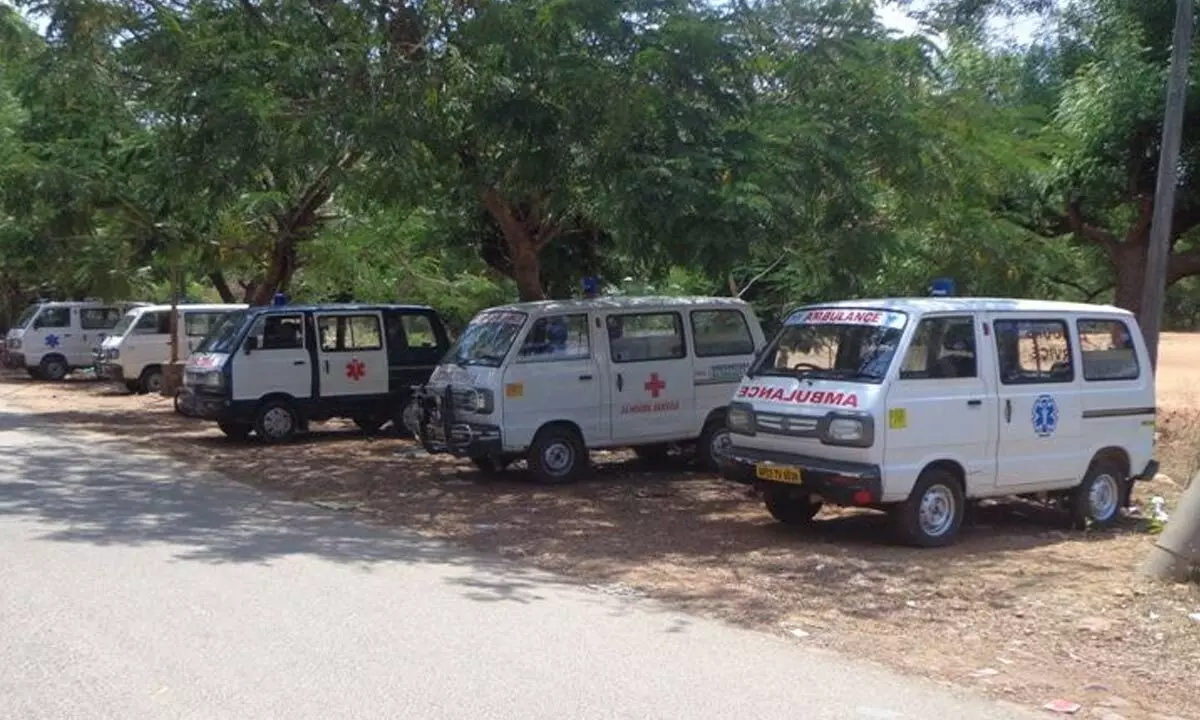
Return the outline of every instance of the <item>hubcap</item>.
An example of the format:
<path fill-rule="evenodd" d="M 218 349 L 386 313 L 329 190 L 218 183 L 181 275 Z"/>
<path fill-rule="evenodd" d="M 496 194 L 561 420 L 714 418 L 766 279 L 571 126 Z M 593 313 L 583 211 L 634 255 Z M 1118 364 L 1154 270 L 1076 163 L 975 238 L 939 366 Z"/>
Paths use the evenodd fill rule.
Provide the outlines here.
<path fill-rule="evenodd" d="M 267 411 L 263 419 L 263 426 L 269 436 L 276 438 L 285 436 L 291 431 L 293 422 L 292 417 L 290 412 L 284 408 L 280 407 L 273 407 Z"/>
<path fill-rule="evenodd" d="M 66 375 L 65 368 L 61 362 L 53 361 L 46 365 L 46 375 L 52 379 L 58 379 Z"/>
<path fill-rule="evenodd" d="M 557 475 L 567 474 L 573 464 L 574 458 L 574 449 L 565 442 L 554 442 L 546 447 L 543 451 L 542 456 L 543 465 L 550 474 Z"/>
<path fill-rule="evenodd" d="M 1119 501 L 1119 492 L 1117 480 L 1112 475 L 1104 474 L 1094 478 L 1088 493 L 1088 508 L 1090 517 L 1095 520 L 1105 521 L 1117 512 Z"/>
<path fill-rule="evenodd" d="M 148 376 L 146 384 L 147 390 L 151 393 L 157 393 L 161 391 L 163 384 L 163 376 L 157 372 Z"/>
<path fill-rule="evenodd" d="M 955 512 L 955 499 L 950 489 L 943 485 L 934 485 L 927 489 L 921 499 L 919 514 L 919 523 L 922 531 L 929 537 L 938 537 L 944 534 L 951 526 Z"/>
<path fill-rule="evenodd" d="M 721 457 L 727 454 L 732 445 L 731 433 L 727 430 L 719 430 L 713 434 L 710 444 L 710 454 L 716 459 Z"/>

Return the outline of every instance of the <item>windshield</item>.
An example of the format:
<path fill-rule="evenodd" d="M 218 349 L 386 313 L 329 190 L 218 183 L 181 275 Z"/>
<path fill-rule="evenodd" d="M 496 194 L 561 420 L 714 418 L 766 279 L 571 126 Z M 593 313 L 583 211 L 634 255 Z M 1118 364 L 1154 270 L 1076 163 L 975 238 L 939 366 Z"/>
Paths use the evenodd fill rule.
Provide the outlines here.
<path fill-rule="evenodd" d="M 863 309 L 801 309 L 789 316 L 783 328 L 752 369 L 751 375 L 781 376 L 875 383 L 881 382 L 887 374 L 907 320 L 903 313 Z"/>
<path fill-rule="evenodd" d="M 476 316 L 467 326 L 443 359 L 444 363 L 460 365 L 480 365 L 494 367 L 500 366 L 527 318 L 526 313 L 503 311 L 499 312 L 485 312 Z"/>
<path fill-rule="evenodd" d="M 231 312 L 223 318 L 222 322 L 206 335 L 193 352 L 197 353 L 230 353 L 234 351 L 237 338 L 248 314 L 248 310 L 239 310 Z"/>
<path fill-rule="evenodd" d="M 40 305 L 30 305 L 24 310 L 15 322 L 14 327 L 19 328 L 24 328 L 29 323 L 40 308 Z"/>
<path fill-rule="evenodd" d="M 125 314 L 114 327 L 110 333 L 110 337 L 122 338 L 140 315 L 137 311 L 132 311 Z"/>

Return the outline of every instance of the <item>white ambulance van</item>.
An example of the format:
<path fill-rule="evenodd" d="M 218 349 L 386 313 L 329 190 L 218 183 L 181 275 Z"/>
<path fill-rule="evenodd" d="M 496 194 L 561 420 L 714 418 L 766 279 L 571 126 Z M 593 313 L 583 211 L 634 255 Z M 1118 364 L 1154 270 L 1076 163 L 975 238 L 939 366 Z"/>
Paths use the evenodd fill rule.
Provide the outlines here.
<path fill-rule="evenodd" d="M 1128 501 L 1132 481 L 1154 476 L 1155 383 L 1142 336 L 1132 313 L 1110 306 L 1005 299 L 921 298 L 839 302 L 795 310 L 738 386 L 727 416 L 733 442 L 721 465 L 725 478 L 760 484 L 768 511 L 781 523 L 809 523 L 824 503 L 887 509 L 902 539 L 917 546 L 944 546 L 957 538 L 967 500 L 1008 495 L 1042 496 L 1068 509 L 1076 526 L 1105 526 L 1117 519 Z"/>
<path fill-rule="evenodd" d="M 63 380 L 71 370 L 93 366 L 95 352 L 128 310 L 145 303 L 106 303 L 98 301 L 68 301 L 64 302 L 45 302 L 28 306 L 6 335 L 6 363 L 13 368 L 25 368 L 33 378 L 53 381 Z"/>
<path fill-rule="evenodd" d="M 535 478 L 542 482 L 564 482 L 577 478 L 587 465 L 589 448 L 633 447 L 643 459 L 660 459 L 672 444 L 694 446 L 701 465 L 715 469 L 715 457 L 728 442 L 724 416 L 732 392 L 765 338 L 752 308 L 741 300 L 713 297 L 607 297 L 594 299 L 521 303 L 484 310 L 471 321 L 414 401 L 404 419 L 429 452 L 469 457 L 484 472 L 498 472 L 518 458 L 525 457 Z"/>
<path fill-rule="evenodd" d="M 171 361 L 171 305 L 150 305 L 131 309 L 106 337 L 97 353 L 97 369 L 100 376 L 125 385 L 131 392 L 156 393 L 161 392 L 163 380 L 163 367 Z M 184 361 L 200 341 L 221 323 L 230 312 L 247 308 L 247 304 L 177 304 L 175 324 L 178 361 Z"/>
<path fill-rule="evenodd" d="M 314 421 L 319 422 L 334 418 L 349 418 L 365 432 L 375 432 L 391 421 L 399 426 L 413 389 L 426 381 L 450 344 L 440 316 L 428 306 L 381 304 L 283 305 L 233 311 L 195 349 L 186 362 L 183 388 L 176 407 L 181 414 L 215 421 L 227 437 L 244 440 L 252 432 L 262 441 L 273 443 L 288 441 Z"/>

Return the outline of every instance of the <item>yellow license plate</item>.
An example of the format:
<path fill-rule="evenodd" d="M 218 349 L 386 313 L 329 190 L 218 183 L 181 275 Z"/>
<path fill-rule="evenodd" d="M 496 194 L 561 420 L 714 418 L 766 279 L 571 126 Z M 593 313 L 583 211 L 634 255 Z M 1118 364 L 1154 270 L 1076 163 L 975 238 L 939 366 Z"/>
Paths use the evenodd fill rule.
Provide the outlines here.
<path fill-rule="evenodd" d="M 756 476 L 760 479 L 795 484 L 802 484 L 802 476 L 799 468 L 789 466 L 769 465 L 758 464 L 756 467 Z"/>

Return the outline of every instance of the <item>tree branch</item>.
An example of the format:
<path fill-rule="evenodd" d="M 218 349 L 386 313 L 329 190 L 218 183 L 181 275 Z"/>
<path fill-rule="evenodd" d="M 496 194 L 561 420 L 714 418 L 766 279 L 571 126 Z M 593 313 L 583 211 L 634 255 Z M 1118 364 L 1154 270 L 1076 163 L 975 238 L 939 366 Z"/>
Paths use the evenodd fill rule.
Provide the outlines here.
<path fill-rule="evenodd" d="M 791 254 L 790 251 L 786 251 L 765 269 L 756 275 L 747 282 L 736 295 L 735 297 L 740 298 L 754 284 L 759 280 L 771 272 L 777 267 Z M 732 287 L 733 280 L 731 275 L 730 282 Z"/>
<path fill-rule="evenodd" d="M 1168 287 L 1172 284 L 1184 278 L 1200 275 L 1200 250 L 1193 250 L 1185 253 L 1173 254 L 1169 257 L 1166 278 L 1166 283 Z"/>
<path fill-rule="evenodd" d="M 1114 287 L 1114 283 L 1109 282 L 1096 289 L 1090 289 L 1080 283 L 1055 276 L 1050 276 L 1047 279 L 1053 282 L 1076 290 L 1085 296 L 1085 302 L 1091 302 L 1098 296 Z"/>
<path fill-rule="evenodd" d="M 1111 259 L 1115 259 L 1118 243 L 1117 238 L 1110 232 L 1087 222 L 1083 215 L 1080 198 L 1075 198 L 1066 203 L 1066 217 L 1071 228 L 1077 238 L 1088 241 L 1100 246 Z"/>

